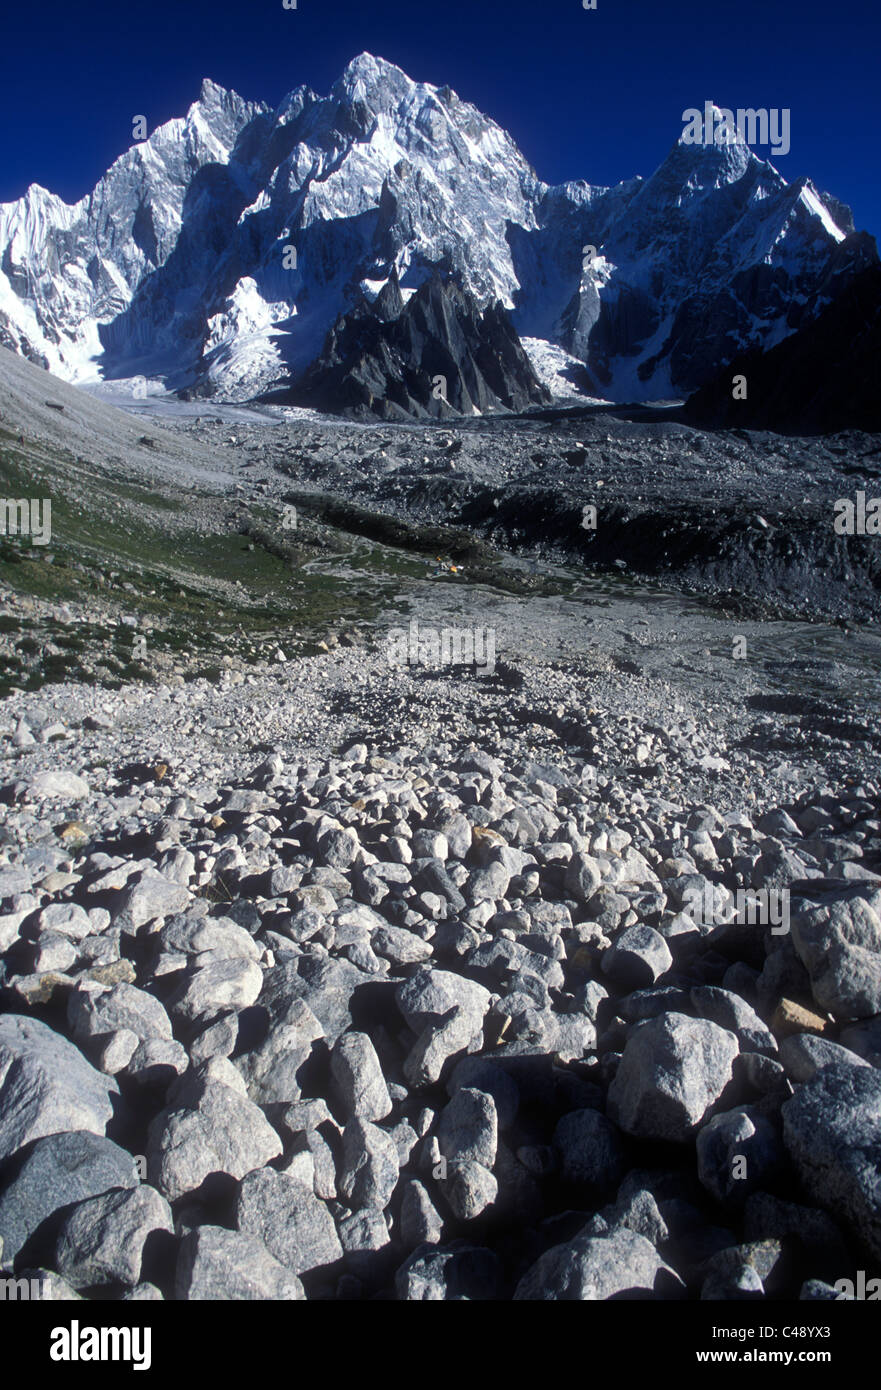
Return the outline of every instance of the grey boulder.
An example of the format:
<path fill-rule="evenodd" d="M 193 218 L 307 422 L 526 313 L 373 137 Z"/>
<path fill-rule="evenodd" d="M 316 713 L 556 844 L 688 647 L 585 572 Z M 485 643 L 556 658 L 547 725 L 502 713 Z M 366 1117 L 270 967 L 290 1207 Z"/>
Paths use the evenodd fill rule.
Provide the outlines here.
<path fill-rule="evenodd" d="M 132 1156 L 109 1140 L 86 1131 L 74 1131 L 50 1135 L 38 1140 L 31 1148 L 0 1196 L 0 1240 L 5 1261 L 10 1262 L 15 1259 L 28 1240 L 48 1218 L 61 1209 L 112 1189 L 133 1188 L 138 1181 Z"/>
<path fill-rule="evenodd" d="M 707 1020 L 696 1020 L 678 1013 L 666 1013 L 636 1026 L 629 1038 L 608 1093 L 608 1115 L 620 1128 L 635 1137 L 686 1143 L 719 1099 L 732 1076 L 733 1062 L 739 1051 L 737 1038 L 730 1032 Z"/>
<path fill-rule="evenodd" d="M 811 1034 L 803 1033 L 789 1035 L 781 1041 L 779 1048 L 779 1058 L 791 1082 L 798 1083 L 808 1081 L 823 1067 L 836 1064 L 866 1067 L 870 1064 L 856 1053 L 828 1039 Z"/>
<path fill-rule="evenodd" d="M 649 987 L 672 967 L 672 955 L 664 937 L 652 928 L 641 923 L 627 928 L 617 936 L 613 944 L 602 956 L 602 971 L 615 987 L 628 992 Z"/>
<path fill-rule="evenodd" d="M 113 920 L 113 925 L 128 935 L 135 935 L 146 924 L 158 918 L 166 918 L 185 911 L 192 901 L 192 896 L 188 888 L 171 880 L 153 869 L 146 869 L 140 876 L 137 882 L 121 890 Z"/>
<path fill-rule="evenodd" d="M 68 1000 L 67 1019 L 75 1038 L 84 1040 L 98 1036 L 106 1035 L 125 1029 L 134 1033 L 141 1042 L 150 1039 L 172 1040 L 171 1022 L 162 1004 L 150 994 L 128 983 L 120 983 L 108 988 L 89 982 L 73 990 Z"/>
<path fill-rule="evenodd" d="M 744 1051 L 772 1055 L 777 1053 L 777 1041 L 750 1005 L 738 995 L 728 990 L 713 986 L 697 986 L 690 991 L 691 1002 L 699 1016 L 735 1033 Z"/>
<path fill-rule="evenodd" d="M 38 773 L 32 779 L 29 786 L 29 796 L 37 800 L 63 798 L 68 801 L 78 801 L 86 798 L 90 795 L 88 783 L 79 775 L 63 769 L 55 769 Z"/>
<path fill-rule="evenodd" d="M 684 1297 L 685 1289 L 679 1277 L 663 1260 L 648 1240 L 623 1226 L 606 1236 L 579 1236 L 567 1243 L 556 1246 L 545 1252 L 520 1281 L 514 1293 L 514 1301 L 601 1301 L 616 1297 L 654 1297 L 664 1299 Z"/>
<path fill-rule="evenodd" d="M 91 1066 L 75 1046 L 43 1023 L 33 1019 L 12 1015 L 0 1016 L 0 1162 L 33 1140 L 65 1131 L 83 1130 L 102 1135 L 113 1113 L 112 1097 L 119 1096 L 117 1083 Z"/>
<path fill-rule="evenodd" d="M 395 996 L 398 1007 L 414 1033 L 419 1034 L 428 1025 L 437 1023 L 448 1016 L 455 1007 L 461 1008 L 471 1024 L 473 1035 L 480 1031 L 483 1018 L 491 1002 L 490 992 L 482 985 L 453 973 L 422 967 L 396 988 Z"/>
<path fill-rule="evenodd" d="M 360 1271 L 369 1272 L 379 1252 L 390 1252 L 389 1230 L 383 1214 L 374 1208 L 365 1208 L 341 1219 L 338 1228 L 339 1238 L 347 1259 L 347 1267 L 357 1275 Z"/>
<path fill-rule="evenodd" d="M 279 1262 L 257 1236 L 243 1231 L 233 1231 L 214 1226 L 203 1226 L 187 1233 L 180 1243 L 175 1280 L 175 1289 L 178 1300 L 197 1301 L 304 1301 L 305 1295 L 302 1284 L 295 1274 Z"/>
<path fill-rule="evenodd" d="M 312 1011 L 301 998 L 290 1001 L 285 1011 L 276 1013 L 272 1018 L 267 1033 L 259 1044 L 236 1059 L 236 1064 L 245 1080 L 250 1098 L 260 1104 L 296 1102 L 301 1094 L 299 1076 L 300 1070 L 311 1055 L 314 1044 L 324 1037 L 322 1026 Z"/>
<path fill-rule="evenodd" d="M 405 1060 L 403 1068 L 405 1078 L 411 1087 L 418 1088 L 433 1084 L 441 1078 L 451 1059 L 471 1048 L 477 1047 L 482 1039 L 482 1027 L 479 1023 L 475 1033 L 475 1018 L 466 1008 L 456 1005 L 445 1015 L 440 1018 L 433 1018 L 426 1023 L 413 1045 Z"/>
<path fill-rule="evenodd" d="M 258 1003 L 266 1009 L 274 1022 L 287 1012 L 292 998 L 303 999 L 320 1024 L 330 1046 L 351 1026 L 350 1003 L 354 991 L 374 978 L 346 960 L 317 955 L 304 955 L 292 961 L 284 960 L 265 973 Z"/>
<path fill-rule="evenodd" d="M 145 1245 L 154 1232 L 174 1233 L 171 1207 L 155 1189 L 146 1185 L 140 1185 L 130 1190 L 114 1191 L 81 1202 L 65 1219 L 56 1243 L 55 1262 L 57 1270 L 76 1288 L 113 1284 L 135 1285 L 139 1283 Z"/>
<path fill-rule="evenodd" d="M 785 1168 L 785 1153 L 776 1127 L 753 1106 L 746 1106 L 713 1116 L 701 1129 L 696 1142 L 699 1181 L 719 1203 L 742 1204 L 752 1192 L 770 1186 Z"/>
<path fill-rule="evenodd" d="M 565 875 L 565 885 L 567 893 L 582 903 L 587 903 L 601 886 L 602 874 L 599 862 L 590 855 L 579 851 L 574 854 L 567 865 Z"/>
<path fill-rule="evenodd" d="M 466 1221 L 474 1220 L 496 1201 L 499 1189 L 498 1180 L 486 1166 L 478 1162 L 465 1159 L 448 1165 L 446 1178 L 443 1182 L 442 1189 L 452 1212 L 459 1220 Z"/>
<path fill-rule="evenodd" d="M 457 1242 L 443 1247 L 420 1246 L 398 1270 L 394 1280 L 398 1301 L 484 1301 L 497 1299 L 500 1291 L 501 1273 L 497 1255 L 485 1248 Z"/>
<path fill-rule="evenodd" d="M 461 1059 L 453 1068 L 447 1082 L 448 1093 L 452 1096 L 462 1087 L 475 1088 L 491 1096 L 495 1103 L 500 1131 L 508 1128 L 516 1118 L 520 1102 L 519 1088 L 515 1079 L 500 1067 L 479 1056 L 469 1056 Z"/>
<path fill-rule="evenodd" d="M 255 961 L 238 956 L 211 959 L 195 970 L 181 986 L 170 1002 L 170 1010 L 175 1017 L 191 1022 L 210 1020 L 230 1009 L 239 1010 L 250 1007 L 257 999 L 263 986 L 263 974 L 260 967 Z"/>
<path fill-rule="evenodd" d="M 371 1121 L 383 1120 L 391 1112 L 392 1104 L 376 1051 L 369 1037 L 365 1033 L 347 1032 L 338 1039 L 331 1053 L 331 1070 L 346 1116 Z"/>
<path fill-rule="evenodd" d="M 353 1208 L 373 1207 L 382 1210 L 388 1203 L 399 1178 L 399 1166 L 397 1148 L 391 1136 L 376 1125 L 360 1119 L 354 1119 L 347 1124 L 343 1132 L 343 1144 L 342 1161 L 339 1176 L 339 1188 L 342 1199 Z"/>
<path fill-rule="evenodd" d="M 297 1275 L 335 1262 L 343 1253 L 334 1222 L 326 1206 L 302 1183 L 270 1168 L 264 1168 L 248 1175 L 242 1182 L 237 1195 L 235 1210 L 236 1223 L 239 1230 L 259 1238 L 280 1263 Z"/>
<path fill-rule="evenodd" d="M 570 1112 L 559 1120 L 553 1136 L 553 1144 L 559 1158 L 560 1173 L 564 1181 L 582 1186 L 587 1194 L 600 1199 L 622 1179 L 624 1168 L 624 1160 L 619 1133 L 611 1122 L 596 1110 L 586 1108 Z"/>
<path fill-rule="evenodd" d="M 849 896 L 793 915 L 791 927 L 793 945 L 810 977 L 812 993 L 818 1004 L 838 1019 L 844 1021 L 867 1018 L 881 1012 L 881 917 L 862 896 Z"/>
<path fill-rule="evenodd" d="M 441 1114 L 437 1134 L 441 1153 L 448 1160 L 458 1162 L 471 1159 L 490 1169 L 495 1161 L 498 1138 L 498 1122 L 495 1102 L 491 1096 L 480 1090 L 468 1087 L 457 1090 Z"/>
<path fill-rule="evenodd" d="M 402 1242 L 407 1247 L 414 1247 L 423 1244 L 436 1244 L 440 1242 L 443 1226 L 443 1220 L 433 1203 L 424 1185 L 416 1179 L 410 1179 L 404 1186 L 399 1219 L 399 1231 Z"/>
<path fill-rule="evenodd" d="M 220 1173 L 240 1179 L 255 1169 L 259 1169 L 282 1152 L 281 1140 L 256 1105 L 232 1088 L 216 1081 L 195 1081 L 185 1101 L 160 1112 L 149 1126 L 147 1148 L 147 1169 L 150 1181 L 171 1201 L 198 1189 L 209 1175 Z"/>

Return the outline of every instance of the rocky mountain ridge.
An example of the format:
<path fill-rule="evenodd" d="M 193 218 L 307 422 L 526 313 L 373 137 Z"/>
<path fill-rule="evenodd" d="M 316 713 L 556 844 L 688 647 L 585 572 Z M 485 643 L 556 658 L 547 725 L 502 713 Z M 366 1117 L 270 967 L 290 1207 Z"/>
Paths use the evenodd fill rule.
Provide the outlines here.
<path fill-rule="evenodd" d="M 655 174 L 606 188 L 579 181 L 552 187 L 542 182 L 506 132 L 450 90 L 414 82 L 389 62 L 361 53 L 324 98 L 299 86 L 274 111 L 207 82 L 184 119 L 170 121 L 122 155 L 90 194 L 72 206 L 34 184 L 18 202 L 0 205 L 0 342 L 72 381 L 147 377 L 155 386 L 241 401 L 298 382 L 318 356 L 334 323 L 397 276 L 405 300 L 439 272 L 447 274 L 485 310 L 497 300 L 509 311 L 519 336 L 556 344 L 584 363 L 609 399 L 648 399 L 692 392 L 740 352 L 770 347 L 819 312 L 860 270 L 878 262 L 873 239 L 854 231 L 850 211 L 803 179 L 791 184 L 743 143 L 704 148 L 677 142 Z"/>

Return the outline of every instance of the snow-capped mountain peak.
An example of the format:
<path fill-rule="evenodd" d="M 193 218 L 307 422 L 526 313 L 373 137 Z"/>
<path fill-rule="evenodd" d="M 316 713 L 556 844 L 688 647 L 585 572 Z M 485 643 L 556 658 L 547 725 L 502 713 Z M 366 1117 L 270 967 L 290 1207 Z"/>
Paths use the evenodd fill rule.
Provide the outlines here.
<path fill-rule="evenodd" d="M 325 98 L 298 86 L 275 109 L 245 100 L 206 77 L 187 114 L 164 124 L 120 155 L 93 191 L 72 206 L 35 184 L 15 203 L 0 205 L 0 341 L 72 380 L 150 375 L 171 387 L 240 399 L 297 379 L 319 355 L 331 326 L 396 274 L 405 301 L 440 269 L 485 308 L 496 299 L 510 310 L 518 333 L 580 358 L 602 394 L 646 397 L 690 391 L 738 351 L 777 340 L 795 327 L 827 285 L 833 259 L 838 279 L 867 257 L 866 240 L 854 237 L 848 211 L 804 180 L 792 186 L 741 139 L 707 145 L 687 142 L 681 129 L 656 172 L 606 189 L 580 180 L 554 187 L 543 184 L 505 130 L 449 89 L 418 82 L 382 58 L 364 52 L 353 58 Z"/>

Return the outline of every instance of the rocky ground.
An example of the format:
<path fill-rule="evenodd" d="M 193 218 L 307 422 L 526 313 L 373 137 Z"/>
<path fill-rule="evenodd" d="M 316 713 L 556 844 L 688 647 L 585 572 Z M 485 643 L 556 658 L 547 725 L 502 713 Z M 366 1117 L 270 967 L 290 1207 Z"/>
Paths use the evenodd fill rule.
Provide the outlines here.
<path fill-rule="evenodd" d="M 598 681 L 594 693 L 558 664 L 501 667 L 493 677 L 390 668 L 384 656 L 342 651 L 178 689 L 135 686 L 112 692 L 57 686 L 7 700 L 2 795 L 0 1090 L 0 1227 L 4 1273 L 41 1278 L 53 1298 L 389 1299 L 836 1298 L 835 1281 L 881 1268 L 877 1119 L 881 1098 L 881 803 L 873 729 L 824 753 L 809 741 L 740 740 L 725 707 L 699 721 L 683 686 L 662 720 L 644 721 L 645 680 Z M 787 918 L 747 911 L 741 894 L 752 888 L 787 906 Z"/>
<path fill-rule="evenodd" d="M 279 494 L 278 474 L 291 480 L 284 495 L 311 514 L 328 515 L 327 493 L 369 511 L 400 517 L 424 526 L 457 526 L 514 552 L 605 571 L 614 568 L 729 601 L 739 611 L 870 621 L 878 618 L 881 565 L 875 536 L 838 537 L 833 531 L 836 499 L 881 495 L 881 439 L 856 430 L 809 440 L 738 428 L 708 434 L 687 424 L 678 409 L 637 407 L 617 410 L 599 406 L 415 428 L 289 420 L 273 430 L 240 422 L 230 431 L 220 417 L 183 418 L 177 425 L 203 447 L 222 441 L 253 452 L 249 475 L 258 493 Z M 585 525 L 585 507 L 596 507 L 595 525 Z"/>
<path fill-rule="evenodd" d="M 62 1299 L 835 1299 L 837 1281 L 881 1274 L 881 800 L 876 538 L 833 536 L 832 501 L 877 479 L 877 438 L 858 434 L 813 441 L 690 430 L 671 413 L 637 411 L 413 428 L 163 402 L 124 414 L 0 353 L 0 476 L 7 496 L 52 495 L 53 542 L 43 549 L 5 538 L 0 560 L 0 1277 L 42 1279 L 43 1296 Z M 429 639 L 446 627 L 493 645 L 490 662 L 437 660 Z M 409 665 L 395 645 L 414 623 L 423 636 Z M 582 526 L 583 508 L 601 498 L 596 533 Z"/>

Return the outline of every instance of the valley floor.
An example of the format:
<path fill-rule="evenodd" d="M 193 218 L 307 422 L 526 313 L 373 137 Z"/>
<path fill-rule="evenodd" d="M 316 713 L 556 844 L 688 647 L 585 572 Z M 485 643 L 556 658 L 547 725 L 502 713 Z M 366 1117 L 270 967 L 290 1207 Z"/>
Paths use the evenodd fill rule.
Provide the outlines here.
<path fill-rule="evenodd" d="M 0 467 L 7 496 L 32 486 L 53 497 L 53 541 L 44 551 L 8 536 L 0 550 L 0 1203 L 0 1273 L 36 1272 L 59 1298 L 603 1299 L 634 1291 L 661 1299 L 835 1298 L 835 1282 L 881 1266 L 877 1114 L 881 1099 L 881 821 L 877 558 L 870 538 L 838 539 L 830 526 L 834 498 L 875 486 L 880 444 L 868 435 L 817 441 L 701 433 L 645 410 L 425 429 L 356 426 L 264 411 L 116 411 L 59 383 L 47 407 L 30 368 L 11 368 L 0 409 Z M 433 644 L 444 634 L 483 659 L 449 663 Z"/>

